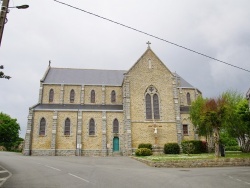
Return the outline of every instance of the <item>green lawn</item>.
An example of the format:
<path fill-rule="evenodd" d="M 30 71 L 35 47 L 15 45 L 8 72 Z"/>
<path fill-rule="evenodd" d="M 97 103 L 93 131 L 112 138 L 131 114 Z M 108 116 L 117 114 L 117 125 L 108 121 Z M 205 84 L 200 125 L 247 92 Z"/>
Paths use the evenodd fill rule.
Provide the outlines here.
<path fill-rule="evenodd" d="M 183 154 L 175 155 L 167 154 L 157 155 L 138 157 L 141 158 L 153 161 L 162 161 L 162 162 L 170 160 L 186 160 L 203 159 L 213 159 L 215 158 L 214 153 L 205 153 L 201 154 L 189 154 L 191 155 Z M 226 152 L 226 156 L 224 157 L 219 157 L 222 158 L 250 158 L 250 153 L 234 152 Z"/>

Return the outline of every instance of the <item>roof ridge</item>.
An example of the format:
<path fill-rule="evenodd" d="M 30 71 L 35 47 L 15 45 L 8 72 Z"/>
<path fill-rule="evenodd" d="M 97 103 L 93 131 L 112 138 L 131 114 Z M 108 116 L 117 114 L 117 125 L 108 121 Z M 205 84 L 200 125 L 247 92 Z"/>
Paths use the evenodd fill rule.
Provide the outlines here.
<path fill-rule="evenodd" d="M 97 70 L 101 71 L 99 70 L 104 71 L 128 71 L 126 70 L 120 70 L 106 69 L 93 69 L 89 68 L 91 69 L 81 68 L 67 68 L 61 67 L 63 68 L 59 67 L 51 67 L 51 69 L 65 69 L 78 70 Z"/>

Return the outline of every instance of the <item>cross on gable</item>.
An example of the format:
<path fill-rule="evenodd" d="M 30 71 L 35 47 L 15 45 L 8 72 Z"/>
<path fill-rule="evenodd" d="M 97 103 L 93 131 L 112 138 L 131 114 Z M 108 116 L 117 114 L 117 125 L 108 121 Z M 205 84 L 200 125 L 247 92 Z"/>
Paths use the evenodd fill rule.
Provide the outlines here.
<path fill-rule="evenodd" d="M 150 48 L 150 44 L 151 44 L 149 41 L 145 44 L 148 44 L 148 48 Z"/>

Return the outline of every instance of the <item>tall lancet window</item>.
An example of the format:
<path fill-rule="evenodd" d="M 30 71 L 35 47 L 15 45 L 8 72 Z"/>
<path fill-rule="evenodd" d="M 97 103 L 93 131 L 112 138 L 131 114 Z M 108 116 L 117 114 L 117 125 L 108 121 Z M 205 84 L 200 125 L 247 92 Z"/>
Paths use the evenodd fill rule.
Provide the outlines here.
<path fill-rule="evenodd" d="M 190 105 L 191 105 L 191 101 L 190 94 L 188 91 L 187 96 L 187 104 Z"/>
<path fill-rule="evenodd" d="M 50 89 L 49 94 L 49 102 L 53 102 L 54 96 L 54 90 L 52 89 Z"/>
<path fill-rule="evenodd" d="M 114 103 L 116 102 L 116 94 L 114 90 L 112 90 L 111 95 L 111 102 Z"/>
<path fill-rule="evenodd" d="M 65 121 L 64 134 L 65 135 L 70 135 L 70 120 L 68 117 Z"/>
<path fill-rule="evenodd" d="M 153 119 L 160 119 L 160 109 L 159 98 L 159 94 L 155 87 L 153 86 L 149 86 L 146 91 L 145 95 L 145 99 L 146 115 L 146 119 L 150 120 Z"/>
<path fill-rule="evenodd" d="M 91 103 L 95 103 L 95 91 L 93 90 L 91 90 Z"/>
<path fill-rule="evenodd" d="M 75 91 L 72 89 L 70 92 L 70 103 L 74 103 L 75 95 Z"/>
<path fill-rule="evenodd" d="M 46 125 L 46 121 L 45 118 L 42 118 L 40 121 L 39 134 L 40 136 L 44 136 L 45 134 Z"/>

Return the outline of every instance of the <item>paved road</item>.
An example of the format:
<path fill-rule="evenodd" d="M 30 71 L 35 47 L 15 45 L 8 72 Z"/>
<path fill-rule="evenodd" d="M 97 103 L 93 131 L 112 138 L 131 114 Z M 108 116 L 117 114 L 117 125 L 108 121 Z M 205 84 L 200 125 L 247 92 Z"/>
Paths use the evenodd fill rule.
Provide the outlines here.
<path fill-rule="evenodd" d="M 41 156 L 37 157 L 33 156 L 23 156 L 20 154 L 4 152 L 0 152 L 0 166 L 1 166 L 11 172 L 12 175 L 1 187 L 8 188 L 76 188 L 80 187 L 93 188 L 91 187 L 110 188 L 116 187 L 123 188 L 142 188 L 152 187 L 159 188 L 163 187 L 176 188 L 201 188 L 220 188 L 224 187 L 229 188 L 250 188 L 250 167 L 210 168 L 197 168 L 193 169 L 171 168 L 157 168 L 149 167 L 144 164 L 127 157 L 49 157 Z"/>

